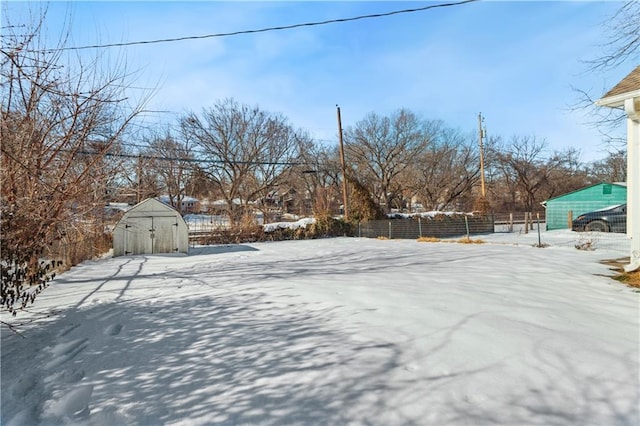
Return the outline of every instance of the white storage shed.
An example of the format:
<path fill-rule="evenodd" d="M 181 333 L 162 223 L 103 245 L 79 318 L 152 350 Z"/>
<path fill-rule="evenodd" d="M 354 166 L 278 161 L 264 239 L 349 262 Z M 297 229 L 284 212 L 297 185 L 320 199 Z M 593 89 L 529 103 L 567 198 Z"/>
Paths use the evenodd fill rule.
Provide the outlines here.
<path fill-rule="evenodd" d="M 117 224 L 113 233 L 113 256 L 168 253 L 188 253 L 188 228 L 182 216 L 173 208 L 155 199 L 150 199 L 145 200 L 128 210 Z"/>

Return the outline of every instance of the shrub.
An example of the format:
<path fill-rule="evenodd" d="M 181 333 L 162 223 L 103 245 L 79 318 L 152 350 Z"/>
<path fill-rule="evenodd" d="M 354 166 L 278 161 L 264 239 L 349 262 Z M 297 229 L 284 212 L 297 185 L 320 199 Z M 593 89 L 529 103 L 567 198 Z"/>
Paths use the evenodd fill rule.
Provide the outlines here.
<path fill-rule="evenodd" d="M 341 236 L 353 236 L 353 226 L 342 220 L 336 219 L 328 215 L 323 215 L 316 218 L 315 223 L 306 228 L 307 232 L 307 238 L 317 238 Z"/>

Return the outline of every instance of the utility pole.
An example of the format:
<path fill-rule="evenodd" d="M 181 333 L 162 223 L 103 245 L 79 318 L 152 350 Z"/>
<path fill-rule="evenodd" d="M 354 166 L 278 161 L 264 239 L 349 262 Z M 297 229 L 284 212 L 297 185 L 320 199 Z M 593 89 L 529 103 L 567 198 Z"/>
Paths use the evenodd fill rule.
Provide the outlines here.
<path fill-rule="evenodd" d="M 342 180 L 343 204 L 344 214 L 344 220 L 347 221 L 348 219 L 348 196 L 347 192 L 346 171 L 344 150 L 343 141 L 343 134 L 342 129 L 340 107 L 336 104 L 337 110 L 338 131 L 339 139 L 339 151 L 341 164 L 342 174 L 343 179 Z"/>
<path fill-rule="evenodd" d="M 487 139 L 486 138 L 486 129 L 483 129 L 483 123 L 484 119 L 481 113 L 479 113 L 478 116 L 479 143 L 480 172 L 481 174 L 481 194 L 483 198 L 486 197 L 485 181 L 484 164 L 484 151 L 483 138 Z"/>
<path fill-rule="evenodd" d="M 137 203 L 141 203 L 141 191 L 142 179 L 141 175 L 142 171 L 142 159 L 140 154 L 138 155 L 137 164 Z"/>

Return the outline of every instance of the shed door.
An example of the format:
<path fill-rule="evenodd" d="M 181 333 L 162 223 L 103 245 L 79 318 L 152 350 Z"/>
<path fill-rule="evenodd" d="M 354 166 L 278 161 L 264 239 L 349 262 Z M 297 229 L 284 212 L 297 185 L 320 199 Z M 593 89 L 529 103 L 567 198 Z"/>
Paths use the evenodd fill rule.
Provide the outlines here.
<path fill-rule="evenodd" d="M 177 221 L 175 217 L 154 217 L 154 224 L 155 234 L 153 240 L 153 253 L 174 253 L 178 251 L 177 244 Z"/>
<path fill-rule="evenodd" d="M 151 254 L 162 253 L 174 253 L 179 251 L 177 234 L 178 230 L 178 219 L 174 216 L 132 216 L 125 224 L 124 247 L 125 255 Z"/>
<path fill-rule="evenodd" d="M 153 230 L 154 222 L 152 217 L 133 217 L 125 223 L 124 246 L 124 254 L 127 255 L 150 254 L 154 253 L 153 241 L 154 239 L 154 234 Z"/>

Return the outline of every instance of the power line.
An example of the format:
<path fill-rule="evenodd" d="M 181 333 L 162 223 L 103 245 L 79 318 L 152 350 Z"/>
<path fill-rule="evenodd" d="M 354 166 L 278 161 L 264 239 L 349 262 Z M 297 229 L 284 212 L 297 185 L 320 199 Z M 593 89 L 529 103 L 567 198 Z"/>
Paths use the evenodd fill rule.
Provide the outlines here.
<path fill-rule="evenodd" d="M 154 44 L 193 40 L 234 36 L 292 29 L 306 27 L 318 26 L 336 23 L 341 23 L 367 19 L 380 18 L 395 15 L 419 12 L 437 8 L 456 6 L 478 1 L 480 0 L 464 0 L 456 2 L 444 3 L 416 8 L 406 9 L 374 14 L 361 15 L 353 17 L 303 23 L 289 25 L 269 27 L 258 29 L 201 35 L 139 41 L 89 45 L 73 47 L 65 47 L 50 49 L 45 49 L 42 51 L 51 52 L 70 50 L 80 50 L 130 46 L 137 45 Z"/>
<path fill-rule="evenodd" d="M 117 143 L 117 146 L 127 147 L 128 148 L 137 148 L 146 150 L 150 151 L 159 150 L 151 143 L 139 143 L 122 141 Z M 180 151 L 193 154 L 207 154 L 207 151 L 200 149 L 188 148 L 188 147 L 176 145 L 165 150 Z M 314 141 L 319 142 L 328 142 L 332 143 L 336 142 L 335 140 L 325 139 L 313 138 Z M 137 155 L 136 153 L 131 155 Z"/>
<path fill-rule="evenodd" d="M 262 165 L 285 166 L 292 166 L 305 165 L 305 163 L 295 162 L 288 162 L 284 161 L 280 162 L 276 161 L 230 161 L 224 160 L 204 159 L 177 157 L 158 156 L 139 154 L 111 153 L 104 153 L 85 151 L 79 150 L 81 151 L 73 151 L 74 154 L 87 155 L 101 155 L 107 157 L 150 160 L 165 161 L 178 161 L 188 163 L 226 164 L 243 165 Z M 60 150 L 64 152 L 72 152 L 65 150 Z"/>
<path fill-rule="evenodd" d="M 106 157 L 110 157 L 126 159 L 151 160 L 173 162 L 177 161 L 185 163 L 208 164 L 226 164 L 230 163 L 236 165 L 291 166 L 297 166 L 306 165 L 306 163 L 297 162 L 259 161 L 230 161 L 207 159 L 186 158 L 146 155 L 129 154 L 119 153 L 104 153 L 85 151 L 76 151 L 61 149 L 61 152 L 73 153 L 75 155 L 100 155 Z M 42 176 L 35 174 L 28 166 L 0 146 L 0 151 L 10 159 L 24 169 L 31 176 L 36 178 L 39 182 L 53 191 L 65 195 L 65 192 L 43 180 Z"/>
<path fill-rule="evenodd" d="M 109 157 L 128 158 L 135 158 L 165 161 L 173 161 L 214 163 L 222 164 L 227 162 L 223 160 L 202 160 L 184 157 L 178 157 L 158 156 L 152 154 L 142 153 L 145 151 L 149 152 L 158 151 L 163 151 L 150 144 L 145 144 L 129 142 L 119 142 L 117 146 L 136 148 L 141 149 L 140 153 L 133 154 L 125 153 L 103 152 L 85 151 L 87 150 L 74 151 L 66 149 L 61 149 L 60 152 L 75 153 L 85 155 L 104 155 Z M 202 155 L 207 155 L 207 151 L 189 148 L 184 146 L 173 146 L 165 150 L 168 151 L 183 152 L 187 154 Z M 255 162 L 257 163 L 246 162 L 246 164 L 273 164 L 278 165 L 281 163 Z M 295 165 L 298 163 L 290 163 L 286 162 L 281 165 Z M 243 162 L 236 162 L 240 164 Z"/>

